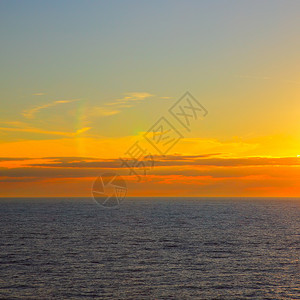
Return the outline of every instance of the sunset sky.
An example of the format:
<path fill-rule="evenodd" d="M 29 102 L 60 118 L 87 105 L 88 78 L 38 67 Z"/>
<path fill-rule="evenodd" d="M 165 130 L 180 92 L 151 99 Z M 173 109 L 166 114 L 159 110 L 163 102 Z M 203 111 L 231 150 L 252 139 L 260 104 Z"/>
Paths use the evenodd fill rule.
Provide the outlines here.
<path fill-rule="evenodd" d="M 129 196 L 300 196 L 300 1 L 294 1 L 97 1 L 25 1 L 3 0 L 0 4 L 1 53 L 0 128 L 0 197 L 67 196 L 90 196 L 92 185 L 97 176 L 105 172 L 117 172 L 127 181 Z M 183 137 L 163 156 L 144 138 L 145 134 L 161 117 L 165 117 Z M 180 124 L 168 111 L 188 90 L 208 112 L 206 116 L 192 121 L 190 131 Z M 153 155 L 155 166 L 138 182 L 137 177 L 121 164 L 119 157 L 126 157 L 126 152 L 137 141 Z"/>

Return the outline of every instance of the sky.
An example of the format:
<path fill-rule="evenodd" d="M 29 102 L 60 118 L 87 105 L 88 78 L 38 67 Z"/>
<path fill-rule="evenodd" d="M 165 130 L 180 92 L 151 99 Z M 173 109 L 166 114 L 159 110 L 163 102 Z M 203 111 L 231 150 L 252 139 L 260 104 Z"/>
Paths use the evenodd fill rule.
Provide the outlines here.
<path fill-rule="evenodd" d="M 300 196 L 299 178 L 300 148 L 300 32 L 300 1 L 253 0 L 248 1 L 31 1 L 2 0 L 0 4 L 1 69 L 0 112 L 0 197 L 89 196 L 94 180 L 102 173 L 116 172 L 126 179 L 129 196 L 236 196 L 279 197 Z M 163 116 L 182 137 L 164 155 L 145 139 L 145 135 Z M 188 130 L 169 111 L 187 91 L 203 108 L 197 120 L 191 120 Z M 128 151 L 137 141 L 152 158 L 154 166 L 147 164 L 148 168 L 129 169 L 120 158 L 128 158 Z"/>

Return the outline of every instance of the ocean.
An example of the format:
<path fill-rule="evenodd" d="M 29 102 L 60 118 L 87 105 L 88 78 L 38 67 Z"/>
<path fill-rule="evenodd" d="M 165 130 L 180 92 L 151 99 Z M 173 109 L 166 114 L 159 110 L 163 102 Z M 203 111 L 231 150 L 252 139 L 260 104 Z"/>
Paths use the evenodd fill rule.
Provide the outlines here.
<path fill-rule="evenodd" d="M 127 198 L 118 208 L 103 208 L 89 198 L 60 198 L 46 199 L 25 198 L 21 199 L 0 199 L 0 299 L 300 299 L 300 199 L 254 198 Z"/>

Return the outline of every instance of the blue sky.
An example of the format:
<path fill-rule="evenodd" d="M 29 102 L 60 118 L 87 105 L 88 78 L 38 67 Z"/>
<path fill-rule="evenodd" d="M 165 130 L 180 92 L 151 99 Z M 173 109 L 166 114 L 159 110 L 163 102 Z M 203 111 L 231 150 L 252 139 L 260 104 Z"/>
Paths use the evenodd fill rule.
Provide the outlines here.
<path fill-rule="evenodd" d="M 97 121 L 100 134 L 122 135 L 131 134 L 139 128 L 143 128 L 170 106 L 171 100 L 163 100 L 159 97 L 170 97 L 176 99 L 187 90 L 197 96 L 212 114 L 205 132 L 219 136 L 230 136 L 238 121 L 236 110 L 245 120 L 235 134 L 248 134 L 251 130 L 258 131 L 259 127 L 251 124 L 253 114 L 260 120 L 269 117 L 267 112 L 285 114 L 284 101 L 289 108 L 295 106 L 297 100 L 290 96 L 290 90 L 299 90 L 299 52 L 300 20 L 298 16 L 300 5 L 298 1 L 49 1 L 0 1 L 1 63 L 1 79 L 3 86 L 1 93 L 2 105 L 1 109 L 5 114 L 4 118 L 20 119 L 23 111 L 32 107 L 63 99 L 83 99 L 85 106 L 99 106 L 119 98 L 130 92 L 146 92 L 156 96 L 131 109 L 125 109 L 123 113 L 109 118 L 111 132 L 101 131 L 107 119 Z M 265 125 L 267 132 L 277 127 L 273 117 Z M 120 121 L 129 123 L 128 127 L 119 128 Z M 35 97 L 34 93 L 45 93 L 44 97 Z M 295 128 L 296 124 L 292 123 L 288 127 Z M 152 115 L 146 114 L 151 109 Z M 273 125 L 268 130 L 268 123 Z"/>

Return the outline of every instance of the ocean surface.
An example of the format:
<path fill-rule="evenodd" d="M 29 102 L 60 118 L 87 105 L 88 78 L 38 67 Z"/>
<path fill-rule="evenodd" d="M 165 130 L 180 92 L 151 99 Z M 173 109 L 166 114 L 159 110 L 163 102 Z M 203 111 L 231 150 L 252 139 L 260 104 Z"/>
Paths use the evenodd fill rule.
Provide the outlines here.
<path fill-rule="evenodd" d="M 300 199 L 278 199 L 190 198 L 145 198 L 127 199 L 116 209 L 102 208 L 91 199 L 28 199 L 0 199 L 0 299 L 300 299 Z"/>

